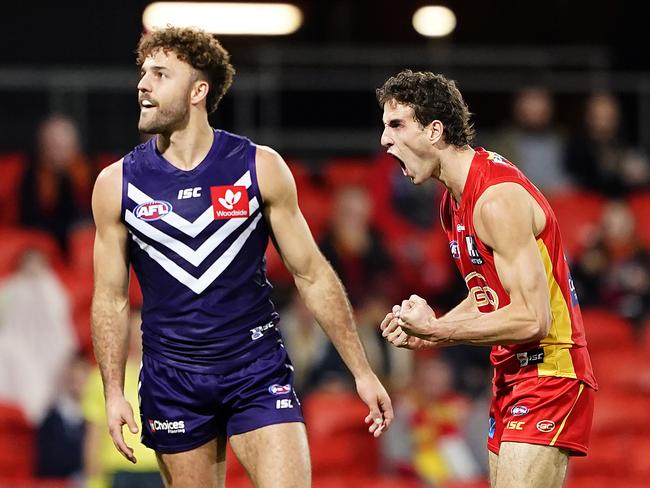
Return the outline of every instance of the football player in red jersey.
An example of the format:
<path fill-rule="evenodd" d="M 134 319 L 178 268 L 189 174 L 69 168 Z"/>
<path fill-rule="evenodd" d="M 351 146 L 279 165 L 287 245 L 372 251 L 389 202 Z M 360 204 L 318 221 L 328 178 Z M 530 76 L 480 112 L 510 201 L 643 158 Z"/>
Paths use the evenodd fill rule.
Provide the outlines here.
<path fill-rule="evenodd" d="M 491 361 L 495 370 L 488 436 L 491 487 L 496 488 L 555 488 L 563 485 L 569 455 L 586 455 L 593 412 L 594 393 L 597 387 L 587 350 L 580 309 L 563 251 L 558 225 L 552 210 L 542 194 L 514 165 L 498 154 L 470 146 L 474 134 L 468 108 L 454 82 L 438 74 L 406 70 L 390 78 L 376 92 L 383 111 L 384 130 L 380 142 L 399 162 L 405 175 L 417 185 L 433 177 L 446 187 L 440 210 L 442 225 L 449 239 L 452 255 L 467 284 L 469 296 L 447 314 L 437 317 L 424 299 L 414 295 L 393 308 L 381 324 L 384 337 L 395 346 L 414 349 L 465 344 L 492 346 Z"/>

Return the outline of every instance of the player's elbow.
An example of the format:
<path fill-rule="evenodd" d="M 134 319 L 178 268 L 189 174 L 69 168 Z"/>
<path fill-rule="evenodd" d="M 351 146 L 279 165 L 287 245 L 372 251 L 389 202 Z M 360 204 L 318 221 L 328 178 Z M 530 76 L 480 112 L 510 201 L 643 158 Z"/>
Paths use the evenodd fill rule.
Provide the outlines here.
<path fill-rule="evenodd" d="M 551 322 L 551 316 L 550 312 L 543 311 L 542 313 L 536 314 L 530 319 L 529 334 L 528 340 L 531 342 L 537 342 L 541 341 L 548 336 L 550 330 Z"/>
<path fill-rule="evenodd" d="M 287 267 L 293 276 L 296 285 L 299 289 L 314 284 L 318 279 L 323 277 L 330 269 L 329 265 L 320 252 L 316 252 L 309 255 L 303 255 L 298 266 L 291 266 L 287 263 Z"/>

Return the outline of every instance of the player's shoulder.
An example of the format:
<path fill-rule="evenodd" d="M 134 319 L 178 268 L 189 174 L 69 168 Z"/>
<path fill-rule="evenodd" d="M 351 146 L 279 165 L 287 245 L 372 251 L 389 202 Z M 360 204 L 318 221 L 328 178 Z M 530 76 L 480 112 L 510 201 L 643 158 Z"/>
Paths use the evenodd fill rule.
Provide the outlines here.
<path fill-rule="evenodd" d="M 531 195 L 519 182 L 513 181 L 504 181 L 492 185 L 486 188 L 476 200 L 475 211 L 484 216 L 490 218 L 501 218 L 506 215 L 516 212 L 521 209 L 523 205 L 531 199 Z"/>
<path fill-rule="evenodd" d="M 269 146 L 261 145 L 256 145 L 256 155 L 257 159 L 265 164 L 285 164 L 280 154 L 276 150 Z"/>
<path fill-rule="evenodd" d="M 295 183 L 290 170 L 280 154 L 272 148 L 268 146 L 256 145 L 256 166 L 258 185 L 266 203 L 295 193 Z"/>
<path fill-rule="evenodd" d="M 287 164 L 279 153 L 270 146 L 256 145 L 256 165 L 259 178 L 260 177 L 272 178 L 279 177 L 289 172 Z"/>
<path fill-rule="evenodd" d="M 112 189 L 116 185 L 121 186 L 123 166 L 125 158 L 122 158 L 103 168 L 97 177 L 95 184 L 95 189 L 105 189 L 103 188 Z"/>
<path fill-rule="evenodd" d="M 95 183 L 92 196 L 92 202 L 93 214 L 95 217 L 96 223 L 102 221 L 101 216 L 118 216 L 120 212 L 122 193 L 122 176 L 123 158 L 103 169 L 98 176 Z"/>

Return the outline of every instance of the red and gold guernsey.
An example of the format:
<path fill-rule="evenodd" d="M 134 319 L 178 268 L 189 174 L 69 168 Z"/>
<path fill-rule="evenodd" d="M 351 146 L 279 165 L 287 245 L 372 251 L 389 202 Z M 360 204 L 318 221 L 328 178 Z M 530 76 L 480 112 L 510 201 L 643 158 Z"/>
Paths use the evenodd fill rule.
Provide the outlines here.
<path fill-rule="evenodd" d="M 551 304 L 552 318 L 549 334 L 542 341 L 505 346 L 493 346 L 491 354 L 491 361 L 495 369 L 495 386 L 500 387 L 523 379 L 540 376 L 569 378 L 581 380 L 593 388 L 597 387 L 586 345 L 585 334 L 579 305 L 564 253 L 559 229 L 556 218 L 548 202 L 538 189 L 514 165 L 498 154 L 477 147 L 468 175 L 459 206 L 449 191 L 444 194 L 441 204 L 441 221 L 449 239 L 450 251 L 479 310 L 485 313 L 494 311 L 510 304 L 509 295 L 504 289 L 496 271 L 492 250 L 477 237 L 473 222 L 473 214 L 476 202 L 488 187 L 505 182 L 513 182 L 520 185 L 530 193 L 543 210 L 546 218 L 545 228 L 537 237 L 537 244 L 546 275 Z"/>

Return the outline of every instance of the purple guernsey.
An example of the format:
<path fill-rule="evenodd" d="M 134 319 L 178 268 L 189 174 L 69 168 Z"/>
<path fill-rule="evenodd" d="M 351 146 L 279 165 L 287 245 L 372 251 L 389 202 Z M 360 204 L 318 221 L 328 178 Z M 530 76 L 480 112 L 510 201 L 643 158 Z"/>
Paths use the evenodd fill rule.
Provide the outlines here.
<path fill-rule="evenodd" d="M 141 286 L 143 295 L 142 325 L 144 354 L 172 366 L 196 372 L 219 374 L 235 370 L 242 364 L 249 363 L 280 339 L 277 327 L 278 316 L 269 298 L 272 288 L 266 277 L 264 254 L 268 243 L 269 229 L 262 213 L 263 204 L 257 181 L 255 165 L 256 146 L 247 139 L 217 129 L 210 152 L 194 170 L 186 171 L 176 168 L 158 152 L 154 139 L 137 147 L 123 159 L 122 217 L 129 230 L 129 256 Z"/>

